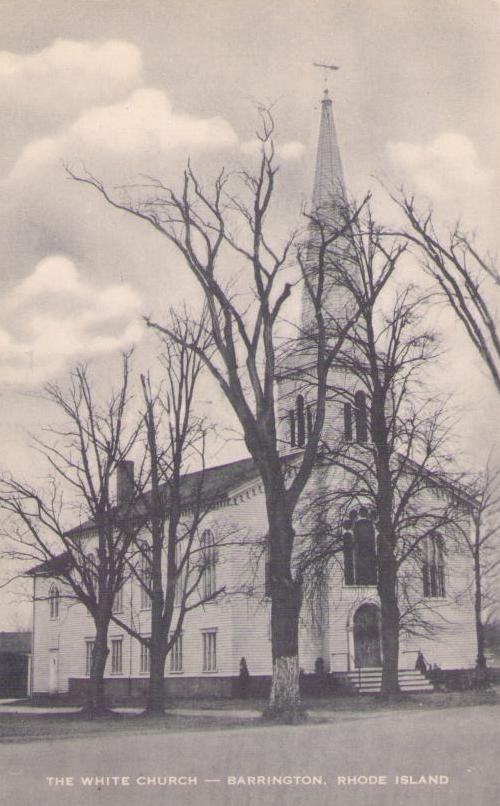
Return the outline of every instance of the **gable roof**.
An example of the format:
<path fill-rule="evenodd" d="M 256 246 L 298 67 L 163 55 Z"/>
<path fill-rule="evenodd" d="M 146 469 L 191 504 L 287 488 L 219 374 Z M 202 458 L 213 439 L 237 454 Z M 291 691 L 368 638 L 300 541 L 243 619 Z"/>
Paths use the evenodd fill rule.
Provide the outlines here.
<path fill-rule="evenodd" d="M 260 475 L 254 460 L 249 456 L 235 461 L 185 474 L 181 480 L 181 507 L 187 508 L 194 503 L 200 490 L 203 502 L 207 506 L 229 499 L 231 491 L 243 485 L 259 479 Z M 47 560 L 29 570 L 28 574 L 53 575 L 65 569 L 66 565 L 70 560 L 70 553 L 66 551 L 55 557 Z M 87 520 L 68 530 L 65 534 L 69 537 L 83 536 L 94 528 L 94 520 Z M 282 457 L 282 463 L 289 465 L 297 455 L 297 451 Z M 164 485 L 165 505 L 168 509 L 167 485 Z"/>
<path fill-rule="evenodd" d="M 48 559 L 30 569 L 25 573 L 28 575 L 40 575 L 57 576 L 68 567 L 71 561 L 70 551 L 66 551 L 56 556 Z"/>
<path fill-rule="evenodd" d="M 182 509 L 187 508 L 196 501 L 197 497 L 200 493 L 203 501 L 206 505 L 213 504 L 228 497 L 229 490 L 258 478 L 259 474 L 254 461 L 251 456 L 225 464 L 185 474 L 181 479 L 181 488 L 180 492 Z M 69 536 L 76 536 L 90 530 L 94 527 L 94 521 L 90 519 L 68 530 L 65 534 Z M 167 484 L 161 486 L 164 499 L 165 507 L 168 508 L 168 499 Z M 139 511 L 141 507 L 140 502 L 137 506 Z"/>

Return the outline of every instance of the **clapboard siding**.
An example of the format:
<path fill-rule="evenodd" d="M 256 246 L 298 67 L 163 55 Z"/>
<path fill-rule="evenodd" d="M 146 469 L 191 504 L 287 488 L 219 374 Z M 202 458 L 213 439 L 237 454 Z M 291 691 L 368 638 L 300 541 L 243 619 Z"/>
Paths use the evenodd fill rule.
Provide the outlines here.
<path fill-rule="evenodd" d="M 270 601 L 265 596 L 264 584 L 265 538 L 267 527 L 264 496 L 260 482 L 254 480 L 233 490 L 227 500 L 206 516 L 201 529 L 211 528 L 222 541 L 217 566 L 217 586 L 225 586 L 226 593 L 218 602 L 210 603 L 189 613 L 183 624 L 183 669 L 181 673 L 170 671 L 170 663 L 167 658 L 166 677 L 234 677 L 238 675 L 241 656 L 246 658 L 251 675 L 270 675 L 272 670 L 270 631 Z M 471 591 L 472 571 L 470 557 L 453 535 L 447 544 L 446 563 L 446 596 L 444 600 L 423 600 L 421 569 L 414 563 L 408 563 L 407 571 L 411 577 L 412 595 L 435 630 L 435 634 L 409 637 L 403 632 L 401 639 L 401 667 L 413 667 L 417 650 L 421 649 L 429 662 L 445 668 L 472 667 L 475 657 L 475 636 Z M 332 567 L 321 610 L 321 619 L 304 603 L 299 630 L 300 666 L 307 673 L 314 671 L 316 660 L 321 656 L 328 670 L 344 671 L 353 664 L 352 620 L 357 608 L 366 601 L 378 602 L 376 587 L 352 587 L 344 585 L 341 558 Z M 49 690 L 49 654 L 56 648 L 59 654 L 59 691 L 67 691 L 69 678 L 85 677 L 86 640 L 94 638 L 93 622 L 83 606 L 62 598 L 59 619 L 51 622 L 47 597 L 51 580 L 39 576 L 35 581 L 34 692 Z M 133 620 L 144 636 L 150 635 L 150 610 L 140 607 L 140 585 L 130 579 L 124 588 L 121 618 Z M 123 670 L 120 678 L 140 678 L 140 643 L 112 624 L 108 638 L 123 637 Z M 304 494 L 303 507 L 307 512 L 308 501 L 323 488 L 331 489 L 344 483 L 344 474 L 336 468 L 318 468 Z M 217 635 L 217 671 L 203 673 L 203 630 L 215 630 Z M 105 677 L 112 678 L 109 658 Z M 301 530 L 307 522 L 307 515 L 301 521 Z M 244 594 L 251 587 L 252 595 Z"/>

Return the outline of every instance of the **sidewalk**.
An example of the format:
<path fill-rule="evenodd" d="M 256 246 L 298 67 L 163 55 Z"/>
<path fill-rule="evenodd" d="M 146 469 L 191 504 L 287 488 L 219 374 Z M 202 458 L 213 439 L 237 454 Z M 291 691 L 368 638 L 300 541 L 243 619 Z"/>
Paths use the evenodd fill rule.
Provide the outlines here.
<path fill-rule="evenodd" d="M 9 714 L 32 715 L 71 714 L 77 714 L 81 711 L 81 707 L 77 706 L 41 706 L 41 707 L 17 703 L 24 702 L 13 699 L 0 699 L 0 714 Z M 178 709 L 172 709 L 166 713 L 188 716 L 204 716 L 246 718 L 255 719 L 261 716 L 261 711 L 237 709 L 233 710 L 227 709 L 180 708 Z M 116 707 L 112 709 L 115 713 L 122 714 L 136 715 L 143 713 L 144 707 Z"/>

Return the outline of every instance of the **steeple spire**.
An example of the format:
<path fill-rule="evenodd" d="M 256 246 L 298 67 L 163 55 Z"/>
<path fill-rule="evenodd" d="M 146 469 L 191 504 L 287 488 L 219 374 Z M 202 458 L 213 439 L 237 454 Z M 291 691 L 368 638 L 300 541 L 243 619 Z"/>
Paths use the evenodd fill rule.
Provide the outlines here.
<path fill-rule="evenodd" d="M 320 212 L 324 215 L 327 211 L 343 203 L 345 196 L 345 190 L 343 173 L 333 114 L 332 101 L 329 95 L 328 89 L 325 89 L 321 105 L 321 116 L 312 200 L 313 212 Z"/>
<path fill-rule="evenodd" d="M 345 221 L 346 207 L 346 193 L 342 166 L 333 115 L 332 102 L 327 88 L 323 94 L 312 199 L 310 223 L 308 229 L 306 252 L 307 269 L 313 280 L 317 275 L 317 259 L 321 236 L 318 222 L 330 229 L 332 234 Z M 323 288 L 324 300 L 330 315 L 340 320 L 345 314 L 346 302 L 345 295 L 339 287 L 337 269 L 347 255 L 348 245 L 344 238 L 338 238 L 328 249 L 328 258 L 324 267 Z M 310 327 L 314 328 L 315 314 L 308 289 L 304 284 L 302 303 L 302 322 L 305 329 Z M 317 65 L 330 69 L 335 69 L 327 65 Z"/>

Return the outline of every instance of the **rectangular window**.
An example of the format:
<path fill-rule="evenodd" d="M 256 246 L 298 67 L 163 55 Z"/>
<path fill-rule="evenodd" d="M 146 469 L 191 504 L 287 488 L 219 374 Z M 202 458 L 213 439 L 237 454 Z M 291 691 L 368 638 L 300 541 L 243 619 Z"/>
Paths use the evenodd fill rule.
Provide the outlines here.
<path fill-rule="evenodd" d="M 212 672 L 217 670 L 216 641 L 216 631 L 208 631 L 203 633 L 203 672 Z"/>
<path fill-rule="evenodd" d="M 173 645 L 170 651 L 170 672 L 179 672 L 183 670 L 183 656 L 182 637 L 182 633 L 176 640 Z"/>
<path fill-rule="evenodd" d="M 140 645 L 140 673 L 145 674 L 150 673 L 150 650 L 148 646 L 142 643 Z"/>
<path fill-rule="evenodd" d="M 92 663 L 95 641 L 93 640 L 86 640 L 86 669 L 85 674 L 90 677 L 91 671 Z"/>
<path fill-rule="evenodd" d="M 113 613 L 123 613 L 123 586 L 115 593 L 113 604 Z"/>
<path fill-rule="evenodd" d="M 123 669 L 122 666 L 122 637 L 117 639 L 111 639 L 111 674 L 122 674 Z"/>

